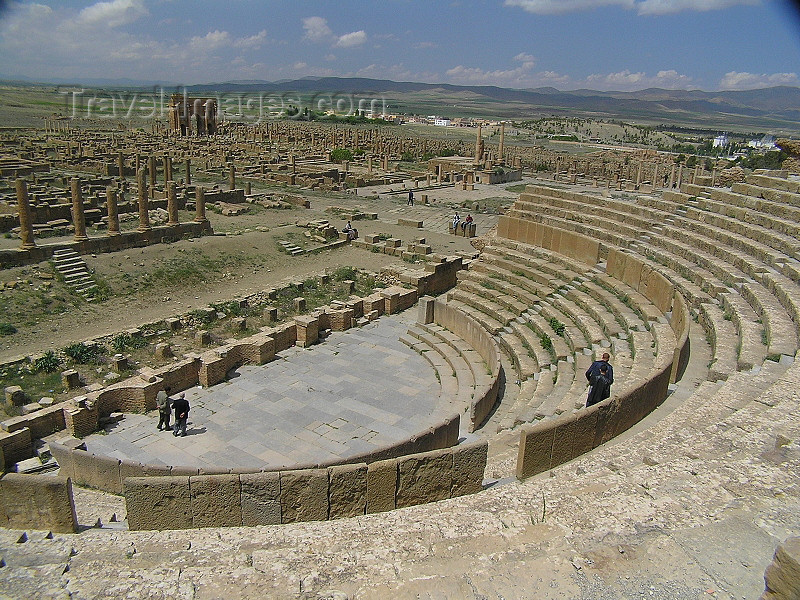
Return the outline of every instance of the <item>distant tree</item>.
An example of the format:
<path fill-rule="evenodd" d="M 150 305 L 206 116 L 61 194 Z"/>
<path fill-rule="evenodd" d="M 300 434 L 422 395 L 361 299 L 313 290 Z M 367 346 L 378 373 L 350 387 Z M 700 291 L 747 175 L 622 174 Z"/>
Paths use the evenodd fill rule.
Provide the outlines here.
<path fill-rule="evenodd" d="M 693 155 L 692 155 L 687 158 L 686 163 L 686 167 L 689 168 L 693 168 L 697 165 L 698 161 L 698 160 L 697 156 Z"/>
<path fill-rule="evenodd" d="M 349 161 L 353 159 L 353 153 L 351 150 L 344 148 L 335 148 L 331 153 L 331 160 L 334 162 L 340 163 L 344 161 Z"/>

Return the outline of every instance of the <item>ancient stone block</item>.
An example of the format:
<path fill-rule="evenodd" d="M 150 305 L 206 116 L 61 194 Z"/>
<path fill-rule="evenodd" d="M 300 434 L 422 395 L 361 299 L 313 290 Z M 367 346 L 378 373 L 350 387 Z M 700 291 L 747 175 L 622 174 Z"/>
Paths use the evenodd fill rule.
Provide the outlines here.
<path fill-rule="evenodd" d="M 453 448 L 453 467 L 451 497 L 481 492 L 488 453 L 488 442 L 479 442 Z"/>
<path fill-rule="evenodd" d="M 323 469 L 304 469 L 306 470 L 284 471 L 280 472 L 280 494 L 282 522 L 287 523 L 304 521 L 323 520 L 328 519 L 328 471 Z"/>
<path fill-rule="evenodd" d="M 231 474 L 227 475 L 200 475 L 189 478 L 189 484 L 191 501 L 192 521 L 194 527 L 240 526 L 242 522 L 241 511 L 241 489 L 238 475 Z"/>
<path fill-rule="evenodd" d="M 247 323 L 246 318 L 242 317 L 234 317 L 231 321 L 231 329 L 234 331 L 245 331 L 247 328 Z"/>
<path fill-rule="evenodd" d="M 303 315 L 294 318 L 296 326 L 297 345 L 303 347 L 308 347 L 318 341 L 319 322 L 317 318 Z"/>
<path fill-rule="evenodd" d="M 173 477 L 135 477 L 127 478 L 124 483 L 124 492 L 129 530 L 139 530 L 189 529 L 193 527 L 189 477 Z"/>
<path fill-rule="evenodd" d="M 79 375 L 77 371 L 73 369 L 69 369 L 61 373 L 62 381 L 62 385 L 67 389 L 74 389 L 82 386 L 81 385 Z"/>
<path fill-rule="evenodd" d="M 367 513 L 376 513 L 396 509 L 396 492 L 398 473 L 398 459 L 390 459 L 369 463 L 367 474 L 367 500 L 366 509 Z"/>
<path fill-rule="evenodd" d="M 0 496 L 8 522 L 6 526 L 17 529 L 42 529 L 62 533 L 73 533 L 77 531 L 77 519 L 73 499 L 71 482 L 67 477 L 59 476 L 8 473 L 0 481 Z"/>
<path fill-rule="evenodd" d="M 195 333 L 195 341 L 202 346 L 206 346 L 210 345 L 212 340 L 211 336 L 209 332 L 204 330 L 200 330 Z"/>
<path fill-rule="evenodd" d="M 350 517 L 365 514 L 367 490 L 367 465 L 363 463 L 333 466 L 329 468 L 329 519 Z"/>
<path fill-rule="evenodd" d="M 434 307 L 435 299 L 430 296 L 424 296 L 419 299 L 419 310 L 417 320 L 418 323 L 427 324 L 434 322 Z"/>
<path fill-rule="evenodd" d="M 298 297 L 293 299 L 294 310 L 297 312 L 306 312 L 306 299 L 302 297 Z"/>
<path fill-rule="evenodd" d="M 240 474 L 241 492 L 241 511 L 242 525 L 246 526 L 267 525 L 281 524 L 280 477 L 279 472 L 268 472 L 264 473 Z"/>
<path fill-rule="evenodd" d="M 523 479 L 550 469 L 553 443 L 554 428 L 549 424 L 537 425 L 527 430 L 523 430 L 521 434 L 517 464 L 517 471 L 516 475 L 518 479 Z"/>
<path fill-rule="evenodd" d="M 161 359 L 170 358 L 173 356 L 172 350 L 170 345 L 166 343 L 160 343 L 155 345 L 155 355 L 157 359 Z"/>
<path fill-rule="evenodd" d="M 790 537 L 777 547 L 772 563 L 766 569 L 764 579 L 767 587 L 761 599 L 768 600 L 787 600 L 800 597 L 800 537 Z"/>
<path fill-rule="evenodd" d="M 20 386 L 9 386 L 4 388 L 5 398 L 5 404 L 8 406 L 21 406 L 25 404 L 25 394 Z"/>
<path fill-rule="evenodd" d="M 398 459 L 398 479 L 396 503 L 398 508 L 441 500 L 451 497 L 453 457 L 450 448 L 423 453 L 409 455 Z"/>
<path fill-rule="evenodd" d="M 272 306 L 268 306 L 263 309 L 263 314 L 264 318 L 268 320 L 269 322 L 273 322 L 277 321 L 278 315 L 278 309 Z"/>

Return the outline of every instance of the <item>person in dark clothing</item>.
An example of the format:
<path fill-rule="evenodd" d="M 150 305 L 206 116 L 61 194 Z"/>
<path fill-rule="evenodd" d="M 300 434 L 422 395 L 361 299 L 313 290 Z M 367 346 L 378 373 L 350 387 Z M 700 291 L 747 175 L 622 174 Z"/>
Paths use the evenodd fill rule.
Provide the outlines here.
<path fill-rule="evenodd" d="M 414 196 L 413 191 L 409 191 L 407 205 L 414 205 Z"/>
<path fill-rule="evenodd" d="M 180 436 L 186 436 L 186 430 L 189 410 L 190 410 L 189 402 L 185 398 L 185 394 L 181 393 L 177 399 L 173 401 L 172 405 L 175 412 L 175 421 L 173 431 L 173 436 L 178 436 L 180 431 Z"/>
<path fill-rule="evenodd" d="M 167 386 L 166 388 L 158 392 L 156 398 L 156 403 L 159 414 L 159 422 L 157 426 L 157 430 L 162 430 L 162 425 L 165 430 L 170 430 L 171 401 L 168 395 L 170 391 L 170 387 Z"/>
<path fill-rule="evenodd" d="M 600 373 L 600 369 L 604 364 L 607 368 L 607 377 L 610 385 L 614 383 L 613 368 L 609 362 L 610 356 L 608 353 L 604 353 L 601 360 L 595 361 L 592 364 L 585 373 L 586 378 L 591 384 L 592 377 Z"/>
<path fill-rule="evenodd" d="M 586 406 L 587 407 L 594 405 L 609 397 L 610 397 L 610 382 L 608 376 L 608 365 L 604 364 L 600 366 L 599 374 L 593 376 L 591 380 L 591 385 L 587 399 Z"/>

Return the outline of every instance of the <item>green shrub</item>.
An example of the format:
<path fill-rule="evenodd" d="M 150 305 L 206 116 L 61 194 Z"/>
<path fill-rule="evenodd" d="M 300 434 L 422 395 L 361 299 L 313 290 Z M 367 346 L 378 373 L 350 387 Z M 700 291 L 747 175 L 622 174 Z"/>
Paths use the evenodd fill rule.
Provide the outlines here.
<path fill-rule="evenodd" d="M 33 366 L 35 371 L 40 372 L 52 373 L 57 371 L 61 365 L 61 360 L 51 349 L 42 356 L 35 360 Z"/>
<path fill-rule="evenodd" d="M 98 363 L 101 356 L 105 353 L 105 349 L 103 347 L 96 345 L 86 345 L 81 343 L 77 343 L 66 347 L 62 351 L 75 362 L 79 364 L 83 364 Z"/>
<path fill-rule="evenodd" d="M 11 335 L 17 332 L 17 329 L 12 324 L 5 322 L 0 322 L 0 336 L 4 336 Z"/>
<path fill-rule="evenodd" d="M 543 348 L 548 352 L 552 351 L 553 347 L 552 341 L 550 337 L 546 334 L 542 334 L 540 337 L 540 342 Z"/>
<path fill-rule="evenodd" d="M 565 329 L 565 324 L 561 322 L 555 317 L 551 317 L 549 320 L 549 324 L 556 334 L 560 336 L 563 336 Z"/>
<path fill-rule="evenodd" d="M 136 349 L 145 347 L 147 345 L 147 341 L 141 334 L 135 334 L 123 333 L 114 337 L 111 343 L 113 350 L 118 353 L 124 352 L 128 349 Z"/>
<path fill-rule="evenodd" d="M 354 267 L 350 266 L 344 266 L 336 269 L 332 274 L 332 279 L 336 281 L 356 280 L 358 274 L 358 270 Z"/>

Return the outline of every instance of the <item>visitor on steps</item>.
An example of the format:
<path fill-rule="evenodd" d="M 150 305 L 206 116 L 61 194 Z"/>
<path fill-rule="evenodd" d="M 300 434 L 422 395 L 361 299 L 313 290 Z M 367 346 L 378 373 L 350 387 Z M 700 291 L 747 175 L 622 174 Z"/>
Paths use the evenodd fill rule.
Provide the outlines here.
<path fill-rule="evenodd" d="M 609 368 L 608 364 L 602 364 L 598 374 L 593 376 L 591 380 L 591 385 L 587 399 L 586 406 L 587 407 L 594 405 L 609 397 L 610 397 L 610 381 L 608 376 Z"/>
<path fill-rule="evenodd" d="M 604 364 L 607 368 L 607 377 L 609 380 L 609 385 L 614 383 L 613 367 L 609 362 L 611 356 L 607 353 L 603 353 L 601 360 L 594 361 L 585 373 L 586 379 L 591 383 L 592 377 L 600 373 L 600 369 Z"/>

